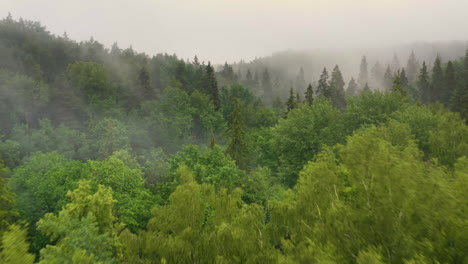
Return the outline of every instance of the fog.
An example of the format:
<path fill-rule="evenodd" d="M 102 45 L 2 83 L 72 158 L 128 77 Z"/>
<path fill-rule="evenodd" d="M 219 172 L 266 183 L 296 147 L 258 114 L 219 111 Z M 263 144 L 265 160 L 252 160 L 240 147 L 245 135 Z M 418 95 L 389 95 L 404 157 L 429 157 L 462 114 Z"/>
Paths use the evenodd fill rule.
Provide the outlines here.
<path fill-rule="evenodd" d="M 385 45 L 393 45 L 418 41 L 437 41 L 466 40 L 468 36 L 468 0 L 317 0 L 313 1 L 303 0 L 239 0 L 235 1 L 219 0 L 136 0 L 132 1 L 116 0 L 91 0 L 72 1 L 50 0 L 35 1 L 29 0 L 1 0 L 3 18 L 10 11 L 14 18 L 22 17 L 31 20 L 39 21 L 55 34 L 61 35 L 66 31 L 69 37 L 76 40 L 87 40 L 92 36 L 97 40 L 108 46 L 115 42 L 121 47 L 125 48 L 131 45 L 136 50 L 151 55 L 163 52 L 174 53 L 183 58 L 192 58 L 197 55 L 204 60 L 210 60 L 215 63 L 231 62 L 269 55 L 274 52 L 289 49 L 342 48 L 373 48 Z"/>

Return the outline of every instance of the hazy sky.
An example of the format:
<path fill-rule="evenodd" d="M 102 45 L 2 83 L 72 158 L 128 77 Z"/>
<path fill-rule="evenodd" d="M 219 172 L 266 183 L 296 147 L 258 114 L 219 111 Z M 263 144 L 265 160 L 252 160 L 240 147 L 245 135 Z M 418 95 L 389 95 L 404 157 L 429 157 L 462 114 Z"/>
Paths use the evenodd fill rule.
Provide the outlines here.
<path fill-rule="evenodd" d="M 160 52 L 175 53 L 183 58 L 192 58 L 197 54 L 201 60 L 210 60 L 216 63 L 237 61 L 242 58 L 249 60 L 257 56 L 269 55 L 273 52 L 288 49 L 302 49 L 335 47 L 369 47 L 417 41 L 468 40 L 468 0 L 124 0 L 0 0 L 1 11 L 0 15 L 5 16 L 10 11 L 15 19 L 21 17 L 31 20 L 38 20 L 53 33 L 61 35 L 65 30 L 69 37 L 76 40 L 88 40 L 91 36 L 107 46 L 116 41 L 122 49 L 132 45 L 135 50 L 153 55 Z"/>

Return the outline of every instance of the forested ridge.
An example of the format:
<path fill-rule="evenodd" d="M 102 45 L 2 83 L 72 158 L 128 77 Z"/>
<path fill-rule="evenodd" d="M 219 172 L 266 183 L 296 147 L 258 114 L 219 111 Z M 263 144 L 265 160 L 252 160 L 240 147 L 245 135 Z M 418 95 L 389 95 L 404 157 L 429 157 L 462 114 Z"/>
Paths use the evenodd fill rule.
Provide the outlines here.
<path fill-rule="evenodd" d="M 302 68 L 293 85 L 266 67 L 260 72 L 227 63 L 218 67 L 195 57 L 191 62 L 166 53 L 150 56 L 115 44 L 109 49 L 95 40 L 76 42 L 64 36 L 55 36 L 39 23 L 7 16 L 0 23 L 0 263 L 340 263 L 379 264 L 468 263 L 468 46 L 465 55 L 449 61 L 438 55 L 434 61 L 418 61 L 415 49 L 404 67 L 378 66 L 378 71 L 369 69 L 366 56 L 362 57 L 358 75 L 348 80 L 344 78 L 339 65 L 321 70 L 316 82 L 307 82 Z"/>

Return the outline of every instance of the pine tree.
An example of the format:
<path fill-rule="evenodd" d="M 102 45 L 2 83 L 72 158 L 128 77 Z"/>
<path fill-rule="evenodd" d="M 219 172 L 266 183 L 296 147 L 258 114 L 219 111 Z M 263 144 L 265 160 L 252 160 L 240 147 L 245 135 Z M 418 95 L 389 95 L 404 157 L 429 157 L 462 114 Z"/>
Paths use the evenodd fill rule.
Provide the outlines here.
<path fill-rule="evenodd" d="M 331 97 L 330 98 L 334 106 L 339 109 L 343 109 L 345 106 L 346 101 L 345 100 L 345 94 L 344 90 L 345 82 L 344 82 L 342 74 L 338 66 L 339 65 L 336 65 L 333 70 L 331 77 L 330 84 L 330 93 Z"/>
<path fill-rule="evenodd" d="M 227 133 L 230 139 L 228 145 L 226 152 L 228 154 L 235 160 L 237 165 L 242 169 L 247 169 L 248 163 L 247 161 L 248 151 L 247 145 L 245 141 L 246 134 L 245 129 L 245 125 L 244 120 L 242 116 L 240 102 L 238 98 L 233 98 L 233 109 L 229 116 L 229 123 Z"/>
<path fill-rule="evenodd" d="M 313 93 L 314 93 L 313 88 L 311 84 L 309 84 L 306 90 L 305 95 L 305 100 L 308 105 L 312 105 L 313 103 L 314 98 Z"/>
<path fill-rule="evenodd" d="M 393 85 L 393 75 L 390 66 L 387 66 L 387 68 L 384 75 L 383 83 L 385 90 L 390 91 Z"/>
<path fill-rule="evenodd" d="M 351 78 L 351 79 L 348 84 L 348 86 L 346 92 L 347 95 L 352 96 L 357 95 L 358 91 L 358 87 L 356 82 L 354 78 Z"/>
<path fill-rule="evenodd" d="M 428 103 L 430 100 L 430 90 L 429 75 L 428 71 L 425 60 L 422 65 L 422 67 L 420 71 L 418 80 L 417 85 L 419 92 L 421 96 L 421 99 L 423 103 Z"/>
<path fill-rule="evenodd" d="M 368 66 L 366 58 L 366 56 L 363 56 L 362 60 L 361 60 L 359 77 L 358 80 L 358 84 L 362 89 L 368 81 Z"/>
<path fill-rule="evenodd" d="M 262 84 L 264 99 L 267 104 L 271 104 L 273 95 L 272 92 L 272 86 L 270 76 L 268 70 L 269 69 L 265 69 L 262 76 Z"/>
<path fill-rule="evenodd" d="M 413 85 L 415 83 L 418 69 L 419 67 L 417 60 L 415 56 L 414 51 L 412 51 L 408 59 L 406 67 L 408 81 L 409 83 L 409 85 Z"/>
<path fill-rule="evenodd" d="M 290 95 L 287 101 L 286 102 L 286 108 L 287 112 L 285 113 L 289 113 L 292 109 L 296 108 L 296 99 L 295 97 L 293 88 L 291 86 L 290 91 Z"/>
<path fill-rule="evenodd" d="M 207 66 L 206 67 L 204 83 L 207 94 L 211 96 L 210 97 L 214 105 L 216 110 L 219 110 L 221 106 L 221 101 L 219 96 L 219 92 L 215 75 L 214 69 L 209 62 Z"/>
<path fill-rule="evenodd" d="M 328 78 L 329 78 L 328 73 L 325 66 L 325 69 L 324 67 L 323 71 L 318 82 L 317 91 L 318 96 L 323 97 L 330 98 L 330 93 L 329 89 Z"/>
<path fill-rule="evenodd" d="M 433 102 L 437 101 L 441 101 L 442 97 L 443 97 L 444 81 L 444 76 L 439 55 L 437 55 L 434 64 L 432 71 L 432 77 L 430 97 L 430 101 Z"/>

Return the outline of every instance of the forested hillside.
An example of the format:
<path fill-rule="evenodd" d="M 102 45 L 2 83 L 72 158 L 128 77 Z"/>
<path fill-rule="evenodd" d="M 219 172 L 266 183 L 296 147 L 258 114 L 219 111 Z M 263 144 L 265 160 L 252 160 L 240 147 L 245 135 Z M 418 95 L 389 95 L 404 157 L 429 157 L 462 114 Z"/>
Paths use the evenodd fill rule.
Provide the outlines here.
<path fill-rule="evenodd" d="M 468 53 L 452 58 L 436 56 L 433 61 L 419 61 L 413 54 L 406 65 L 372 71 L 363 53 L 358 75 L 347 81 L 337 61 L 332 68 L 322 65 L 314 83 L 302 69 L 293 85 L 285 83 L 289 73 L 262 65 L 255 69 L 248 63 L 216 67 L 200 58 L 187 61 L 168 54 L 149 55 L 114 45 L 109 49 L 94 39 L 79 43 L 65 36 L 55 36 L 39 23 L 7 16 L 0 23 L 0 263 L 338 263 L 379 264 L 468 263 Z"/>

